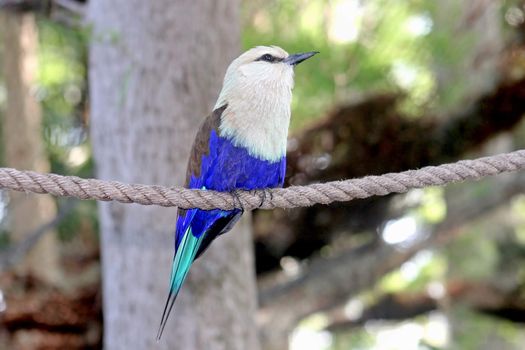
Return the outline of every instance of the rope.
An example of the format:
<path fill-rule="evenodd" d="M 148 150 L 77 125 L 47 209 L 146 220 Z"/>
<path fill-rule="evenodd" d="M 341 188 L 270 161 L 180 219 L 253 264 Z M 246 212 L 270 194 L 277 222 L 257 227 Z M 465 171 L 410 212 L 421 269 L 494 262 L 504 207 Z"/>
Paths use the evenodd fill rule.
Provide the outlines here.
<path fill-rule="evenodd" d="M 392 193 L 404 193 L 411 189 L 432 186 L 441 186 L 451 183 L 469 180 L 478 180 L 484 177 L 525 169 L 525 149 L 513 152 L 436 166 L 429 166 L 416 170 L 411 170 L 398 173 L 389 173 L 379 176 L 368 176 L 356 179 L 282 188 L 249 191 L 221 192 L 201 190 L 194 190 L 178 187 L 171 188 L 153 185 L 127 184 L 115 181 L 107 181 L 52 174 L 45 174 L 8 168 L 0 168 L 0 188 L 26 192 L 46 193 L 58 196 L 74 197 L 85 200 L 92 199 L 103 201 L 116 201 L 124 203 L 136 203 L 144 205 L 176 206 L 183 209 L 197 208 L 206 209 L 221 209 L 230 210 L 234 208 L 253 209 L 293 208 L 347 201 L 374 196 L 382 196 Z"/>

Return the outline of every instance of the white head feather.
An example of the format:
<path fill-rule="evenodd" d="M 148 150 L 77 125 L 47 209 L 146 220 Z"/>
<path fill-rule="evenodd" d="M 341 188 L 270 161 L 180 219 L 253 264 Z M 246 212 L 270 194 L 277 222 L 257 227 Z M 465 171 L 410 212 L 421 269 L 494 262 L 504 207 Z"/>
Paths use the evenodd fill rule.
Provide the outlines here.
<path fill-rule="evenodd" d="M 287 52 L 280 48 L 275 46 L 270 47 L 258 46 L 247 51 L 232 62 L 228 68 L 225 76 L 222 89 L 214 109 L 227 105 L 221 117 L 221 123 L 219 128 L 221 136 L 229 138 L 237 146 L 245 147 L 251 155 L 269 161 L 277 161 L 285 155 L 290 116 L 294 71 L 292 65 L 282 62 L 272 63 L 257 59 L 267 54 L 282 60 L 289 56 Z"/>

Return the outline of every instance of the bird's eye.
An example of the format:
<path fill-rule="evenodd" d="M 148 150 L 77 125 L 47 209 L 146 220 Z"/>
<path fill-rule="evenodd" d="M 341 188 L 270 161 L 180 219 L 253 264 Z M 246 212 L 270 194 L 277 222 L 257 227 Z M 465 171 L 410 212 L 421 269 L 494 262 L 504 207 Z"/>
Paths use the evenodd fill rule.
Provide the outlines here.
<path fill-rule="evenodd" d="M 271 63 L 277 62 L 278 60 L 278 59 L 270 54 L 264 54 L 255 61 L 263 61 Z"/>

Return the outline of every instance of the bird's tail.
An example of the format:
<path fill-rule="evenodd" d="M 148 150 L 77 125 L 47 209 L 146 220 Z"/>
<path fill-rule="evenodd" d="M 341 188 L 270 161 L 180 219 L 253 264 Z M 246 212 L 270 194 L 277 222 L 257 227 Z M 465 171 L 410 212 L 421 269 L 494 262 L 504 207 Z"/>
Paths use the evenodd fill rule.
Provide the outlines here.
<path fill-rule="evenodd" d="M 198 238 L 193 235 L 190 227 L 185 233 L 179 245 L 174 258 L 171 273 L 169 294 L 165 305 L 157 335 L 157 342 L 161 337 L 170 313 L 178 294 L 187 275 L 191 265 L 202 242 L 206 233 L 202 233 Z"/>

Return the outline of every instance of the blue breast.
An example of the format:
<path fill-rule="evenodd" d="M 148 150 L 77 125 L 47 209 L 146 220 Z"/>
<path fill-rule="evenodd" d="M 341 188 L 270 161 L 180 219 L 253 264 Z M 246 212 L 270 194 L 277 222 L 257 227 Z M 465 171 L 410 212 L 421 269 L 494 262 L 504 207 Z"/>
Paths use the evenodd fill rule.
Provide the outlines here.
<path fill-rule="evenodd" d="M 284 156 L 278 161 L 272 162 L 251 156 L 246 148 L 236 146 L 228 139 L 223 137 L 219 137 L 213 129 L 209 139 L 209 154 L 202 156 L 201 163 L 200 176 L 196 177 L 192 175 L 189 184 L 190 188 L 203 188 L 221 191 L 230 191 L 236 189 L 243 189 L 247 190 L 274 187 L 280 187 L 283 185 L 286 166 L 286 161 Z"/>

